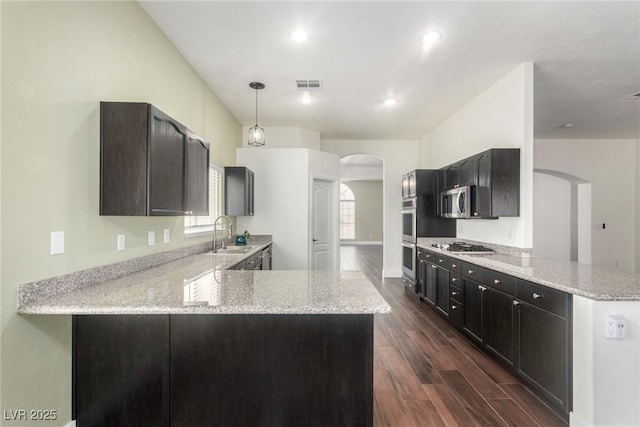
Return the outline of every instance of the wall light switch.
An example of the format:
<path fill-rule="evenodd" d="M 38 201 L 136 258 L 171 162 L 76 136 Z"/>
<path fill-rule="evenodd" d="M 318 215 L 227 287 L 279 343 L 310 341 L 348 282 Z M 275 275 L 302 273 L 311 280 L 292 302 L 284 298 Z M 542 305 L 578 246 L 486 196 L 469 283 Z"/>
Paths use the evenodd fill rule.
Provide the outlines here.
<path fill-rule="evenodd" d="M 163 232 L 163 242 L 165 243 L 169 243 L 170 241 L 170 230 L 168 229 L 164 229 Z"/>
<path fill-rule="evenodd" d="M 51 255 L 63 254 L 65 249 L 64 246 L 64 231 L 57 231 L 55 232 L 51 232 Z"/>
<path fill-rule="evenodd" d="M 152 246 L 155 245 L 155 231 L 151 230 L 149 231 L 148 232 L 148 246 Z"/>
<path fill-rule="evenodd" d="M 120 251 L 124 250 L 125 248 L 125 235 L 121 234 L 117 235 L 117 250 Z"/>

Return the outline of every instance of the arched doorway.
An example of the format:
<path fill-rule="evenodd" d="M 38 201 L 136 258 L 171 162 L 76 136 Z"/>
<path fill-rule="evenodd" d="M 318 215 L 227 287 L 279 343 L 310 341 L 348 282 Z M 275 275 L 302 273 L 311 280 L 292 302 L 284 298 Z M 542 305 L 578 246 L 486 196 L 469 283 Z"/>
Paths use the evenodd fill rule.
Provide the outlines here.
<path fill-rule="evenodd" d="M 534 252 L 537 257 L 546 257 L 591 264 L 591 183 L 579 177 L 558 171 L 543 169 L 534 169 L 533 222 L 533 242 Z"/>
<path fill-rule="evenodd" d="M 341 269 L 350 270 L 359 269 L 356 253 L 366 251 L 380 257 L 379 262 L 382 266 L 382 249 L 384 218 L 384 161 L 375 155 L 363 153 L 358 153 L 345 156 L 341 158 L 341 189 L 340 214 Z"/>

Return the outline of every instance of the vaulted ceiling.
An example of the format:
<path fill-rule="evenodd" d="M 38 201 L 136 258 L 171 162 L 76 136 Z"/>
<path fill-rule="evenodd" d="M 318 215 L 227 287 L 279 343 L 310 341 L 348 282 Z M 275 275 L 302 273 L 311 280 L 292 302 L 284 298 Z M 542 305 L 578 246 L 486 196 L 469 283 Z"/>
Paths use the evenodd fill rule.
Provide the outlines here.
<path fill-rule="evenodd" d="M 496 2 L 420 1 L 289 2 L 142 1 L 138 2 L 197 71 L 242 125 L 255 124 L 255 92 L 247 85 L 254 80 L 267 84 L 258 96 L 260 126 L 299 126 L 319 131 L 324 138 L 379 139 L 419 139 L 461 107 L 522 62 L 535 63 L 535 138 L 640 138 L 640 101 L 624 97 L 640 93 L 640 2 L 596 1 L 500 1 Z M 321 79 L 322 90 L 310 92 L 312 103 L 302 105 L 296 79 Z M 431 48 L 425 48 L 418 39 L 430 29 L 443 35 Z M 299 44 L 290 39 L 291 32 L 303 28 L 309 35 L 309 41 Z M 382 104 L 390 96 L 398 101 L 393 107 Z"/>

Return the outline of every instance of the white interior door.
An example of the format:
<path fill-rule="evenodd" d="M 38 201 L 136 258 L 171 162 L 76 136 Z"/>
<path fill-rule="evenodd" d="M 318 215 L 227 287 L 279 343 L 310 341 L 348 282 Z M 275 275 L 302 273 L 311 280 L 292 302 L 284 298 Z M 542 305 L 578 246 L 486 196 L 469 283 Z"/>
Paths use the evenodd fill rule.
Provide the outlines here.
<path fill-rule="evenodd" d="M 311 260 L 311 270 L 332 270 L 332 253 L 333 249 L 332 240 L 332 211 L 333 205 L 332 200 L 333 186 L 333 182 L 314 178 L 313 182 L 312 197 L 312 207 L 311 211 L 312 215 L 311 234 L 312 239 Z"/>

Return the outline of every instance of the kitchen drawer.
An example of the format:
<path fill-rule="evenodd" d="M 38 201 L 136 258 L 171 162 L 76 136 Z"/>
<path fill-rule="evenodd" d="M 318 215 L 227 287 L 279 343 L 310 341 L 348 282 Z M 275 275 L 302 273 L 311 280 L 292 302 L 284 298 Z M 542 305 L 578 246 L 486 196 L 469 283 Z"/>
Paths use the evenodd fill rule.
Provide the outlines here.
<path fill-rule="evenodd" d="M 450 300 L 454 300 L 458 303 L 460 303 L 463 301 L 462 294 L 462 290 L 459 288 L 452 286 L 450 286 L 449 291 L 449 296 Z"/>
<path fill-rule="evenodd" d="M 433 252 L 426 250 L 423 249 L 423 256 L 425 260 L 429 261 L 434 262 L 435 258 L 436 258 L 436 254 Z"/>
<path fill-rule="evenodd" d="M 501 291 L 511 295 L 515 295 L 516 283 L 515 277 L 502 273 L 487 269 L 484 269 L 484 283 Z"/>
<path fill-rule="evenodd" d="M 402 282 L 404 286 L 405 292 L 406 294 L 411 296 L 414 297 L 419 298 L 419 291 L 417 287 L 416 286 L 416 282 L 405 276 L 402 276 Z"/>
<path fill-rule="evenodd" d="M 246 269 L 249 270 L 253 270 L 257 260 L 257 256 L 255 255 L 251 256 L 246 259 Z"/>
<path fill-rule="evenodd" d="M 463 309 L 462 304 L 454 300 L 449 300 L 449 321 L 457 327 L 461 328 L 463 325 Z"/>
<path fill-rule="evenodd" d="M 448 265 L 445 267 L 451 271 L 458 273 L 461 273 L 462 269 L 462 261 L 459 260 L 454 258 L 449 258 Z"/>
<path fill-rule="evenodd" d="M 468 278 L 470 278 L 478 282 L 483 283 L 484 281 L 484 269 L 474 264 L 463 262 L 462 265 L 462 275 Z"/>
<path fill-rule="evenodd" d="M 247 268 L 247 262 L 246 260 L 242 260 L 230 268 L 232 270 L 246 270 Z"/>
<path fill-rule="evenodd" d="M 435 260 L 431 262 L 437 265 L 448 270 L 450 269 L 451 260 L 449 257 L 441 255 L 442 254 L 435 254 Z"/>
<path fill-rule="evenodd" d="M 562 317 L 567 318 L 569 312 L 570 296 L 569 294 L 530 282 L 518 279 L 516 285 L 516 297 L 533 305 L 541 308 Z"/>
<path fill-rule="evenodd" d="M 449 280 L 450 286 L 458 288 L 458 290 L 461 290 L 462 286 L 462 276 L 459 274 L 454 273 L 450 273 L 449 278 Z"/>

